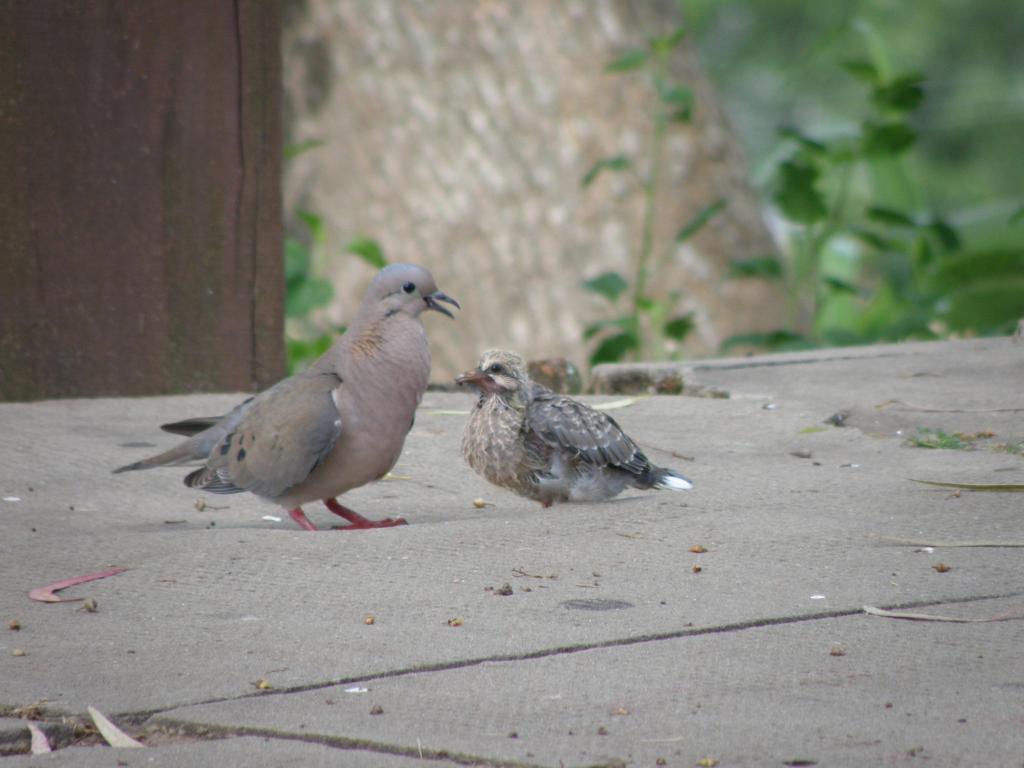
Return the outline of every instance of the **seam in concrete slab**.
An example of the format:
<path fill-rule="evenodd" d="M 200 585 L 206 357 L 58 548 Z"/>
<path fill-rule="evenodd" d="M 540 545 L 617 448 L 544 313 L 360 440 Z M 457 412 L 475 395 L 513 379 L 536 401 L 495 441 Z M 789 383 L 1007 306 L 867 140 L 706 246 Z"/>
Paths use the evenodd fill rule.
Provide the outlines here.
<path fill-rule="evenodd" d="M 119 718 L 140 722 L 157 715 L 188 707 L 271 696 L 310 692 L 340 686 L 411 675 L 459 670 L 484 664 L 526 661 L 607 648 L 621 647 L 709 634 L 722 634 L 778 625 L 793 624 L 864 614 L 861 607 L 795 615 L 756 619 L 720 625 L 674 630 L 589 643 L 584 643 L 541 649 L 520 654 L 502 654 L 423 665 L 343 678 L 329 682 L 313 683 L 192 702 L 158 709 L 118 714 Z M 947 604 L 956 604 L 1022 596 L 1024 591 L 1006 593 L 915 601 L 882 605 L 881 609 L 898 611 Z"/>
<path fill-rule="evenodd" d="M 596 642 L 542 649 L 521 654 L 505 654 L 424 665 L 378 673 L 230 697 L 221 697 L 151 710 L 117 714 L 115 719 L 138 726 L 143 724 L 159 729 L 178 729 L 183 736 L 200 740 L 253 736 L 314 743 L 338 749 L 358 750 L 467 765 L 481 765 L 512 768 L 543 768 L 539 764 L 525 763 L 431 749 L 427 750 L 348 737 L 284 731 L 274 729 L 244 726 L 223 726 L 176 719 L 162 715 L 176 709 L 277 695 L 302 693 L 344 685 L 418 674 L 458 670 L 489 663 L 526 661 L 606 648 L 622 647 L 687 637 L 736 632 L 763 627 L 802 623 L 863 614 L 863 609 L 858 607 L 791 616 L 764 618 L 713 626 L 683 629 Z M 885 610 L 903 610 L 947 604 L 958 604 L 1022 596 L 1024 591 L 915 601 L 882 605 Z M 69 716 L 65 713 L 40 708 L 40 720 Z M 13 711 L 16 707 L 0 705 L 0 714 Z M 44 728 L 55 724 L 43 722 Z M 13 734 L 5 734 L 9 742 Z"/>
<path fill-rule="evenodd" d="M 484 765 L 496 768 L 545 768 L 540 764 L 526 763 L 434 749 L 402 746 L 364 739 L 313 733 L 298 733 L 270 728 L 243 726 L 218 726 L 171 718 L 157 717 L 150 722 L 156 728 L 172 728 L 181 730 L 184 735 L 194 734 L 197 740 L 253 736 L 317 744 L 337 749 L 355 750 L 435 761 L 444 761 L 459 765 Z"/>
<path fill-rule="evenodd" d="M 846 361 L 857 361 L 898 357 L 918 356 L 923 353 L 907 352 L 890 352 L 860 355 L 841 355 L 779 360 L 758 359 L 733 363 L 684 363 L 679 366 L 684 370 L 701 371 L 713 371 L 736 370 L 765 367 L 775 367 Z"/>

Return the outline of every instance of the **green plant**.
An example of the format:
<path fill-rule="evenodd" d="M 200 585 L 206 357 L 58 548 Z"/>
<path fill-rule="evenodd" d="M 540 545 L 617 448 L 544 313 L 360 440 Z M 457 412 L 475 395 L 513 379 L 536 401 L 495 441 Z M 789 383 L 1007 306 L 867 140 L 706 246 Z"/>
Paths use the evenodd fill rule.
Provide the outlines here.
<path fill-rule="evenodd" d="M 788 294 L 787 328 L 768 333 L 743 334 L 726 340 L 723 351 L 739 344 L 778 349 L 946 336 L 952 333 L 1008 333 L 1024 312 L 1024 242 L 1010 230 L 1018 216 L 1007 221 L 1001 238 L 984 245 L 969 247 L 953 219 L 928 210 L 920 182 L 909 172 L 905 157 L 917 139 L 912 120 L 924 98 L 923 77 L 915 72 L 893 72 L 877 34 L 871 33 L 873 59 L 846 62 L 845 71 L 868 89 L 869 109 L 855 131 L 846 135 L 817 139 L 790 127 L 780 132 L 786 150 L 773 182 L 773 200 L 789 227 L 787 252 L 783 258 L 761 257 L 734 262 L 732 276 L 784 280 Z"/>
<path fill-rule="evenodd" d="M 588 187 L 604 172 L 632 173 L 643 194 L 643 215 L 640 242 L 633 259 L 631 280 L 616 271 L 606 272 L 584 282 L 584 289 L 603 297 L 619 315 L 600 320 L 585 328 L 584 339 L 596 343 L 590 357 L 590 364 L 640 357 L 666 358 L 670 342 L 681 342 L 694 326 L 693 313 L 677 314 L 680 293 L 671 291 L 659 298 L 650 287 L 657 275 L 659 264 L 654 229 L 664 142 L 671 127 L 691 122 L 693 107 L 692 91 L 669 77 L 669 58 L 684 38 L 684 30 L 678 29 L 669 34 L 649 40 L 645 47 L 630 49 L 606 65 L 605 72 L 617 74 L 643 72 L 651 89 L 653 105 L 646 167 L 623 153 L 599 159 L 581 179 L 582 187 Z M 717 200 L 705 207 L 676 233 L 674 243 L 681 243 L 692 237 L 725 207 L 725 200 Z"/>
<path fill-rule="evenodd" d="M 329 348 L 338 335 L 345 332 L 345 326 L 331 324 L 323 320 L 321 312 L 334 298 L 334 288 L 329 281 L 315 273 L 315 262 L 325 249 L 325 230 L 321 217 L 308 211 L 298 212 L 297 219 L 306 227 L 303 232 L 290 234 L 285 238 L 286 322 L 286 349 L 289 374 L 293 374 L 313 361 Z M 346 252 L 358 256 L 372 267 L 381 268 L 388 263 L 377 241 L 359 236 L 347 245 Z"/>

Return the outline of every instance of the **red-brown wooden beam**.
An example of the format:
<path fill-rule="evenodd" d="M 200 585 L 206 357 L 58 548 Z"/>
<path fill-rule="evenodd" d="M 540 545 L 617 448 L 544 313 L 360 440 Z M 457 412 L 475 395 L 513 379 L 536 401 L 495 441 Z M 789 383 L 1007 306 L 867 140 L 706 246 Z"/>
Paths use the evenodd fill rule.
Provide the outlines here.
<path fill-rule="evenodd" d="M 255 0 L 89 0 L 2 0 L 0 18 L 0 400 L 258 389 L 276 381 L 284 372 L 280 181 L 281 147 L 280 4 Z"/>

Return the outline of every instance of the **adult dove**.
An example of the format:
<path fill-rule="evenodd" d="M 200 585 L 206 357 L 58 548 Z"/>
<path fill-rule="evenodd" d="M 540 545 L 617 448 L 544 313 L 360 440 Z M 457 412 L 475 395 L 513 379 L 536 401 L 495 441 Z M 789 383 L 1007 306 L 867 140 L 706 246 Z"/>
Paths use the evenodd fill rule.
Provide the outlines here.
<path fill-rule="evenodd" d="M 529 379 L 522 359 L 513 352 L 491 349 L 481 356 L 478 367 L 457 377 L 457 384 L 470 386 L 480 394 L 464 430 L 462 445 L 463 456 L 473 469 L 490 482 L 548 506 L 555 502 L 604 500 L 617 495 L 626 488 L 688 490 L 693 484 L 675 471 L 653 465 L 636 444 L 611 417 L 569 397 L 556 394 Z"/>
<path fill-rule="evenodd" d="M 321 499 L 330 511 L 350 521 L 345 530 L 402 525 L 404 518 L 369 520 L 340 504 L 334 497 L 383 477 L 397 462 L 430 374 L 430 352 L 420 315 L 429 309 L 454 317 L 439 301 L 459 307 L 456 301 L 438 290 L 430 271 L 412 264 L 392 264 L 381 270 L 374 278 L 349 329 L 310 367 L 249 399 L 219 419 L 200 418 L 163 426 L 168 431 L 189 435 L 189 439 L 163 453 L 114 470 L 120 472 L 201 460 L 206 463 L 185 477 L 186 486 L 223 494 L 247 491 L 282 505 L 297 524 L 307 530 L 317 530 L 304 514 L 301 505 Z"/>

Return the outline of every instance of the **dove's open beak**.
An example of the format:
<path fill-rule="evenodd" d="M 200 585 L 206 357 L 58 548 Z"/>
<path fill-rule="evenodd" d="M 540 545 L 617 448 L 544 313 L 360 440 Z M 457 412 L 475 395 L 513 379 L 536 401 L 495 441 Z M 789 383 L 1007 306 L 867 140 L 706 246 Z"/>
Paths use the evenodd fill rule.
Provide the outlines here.
<path fill-rule="evenodd" d="M 434 293 L 424 296 L 424 301 L 429 309 L 433 310 L 446 315 L 454 319 L 454 315 L 447 309 L 436 302 L 443 302 L 448 303 L 460 309 L 461 308 L 457 301 L 440 291 L 435 291 Z"/>
<path fill-rule="evenodd" d="M 473 369 L 458 376 L 455 380 L 457 385 L 469 385 L 474 387 L 485 393 L 491 393 L 496 391 L 495 383 L 493 378 L 479 369 Z"/>

